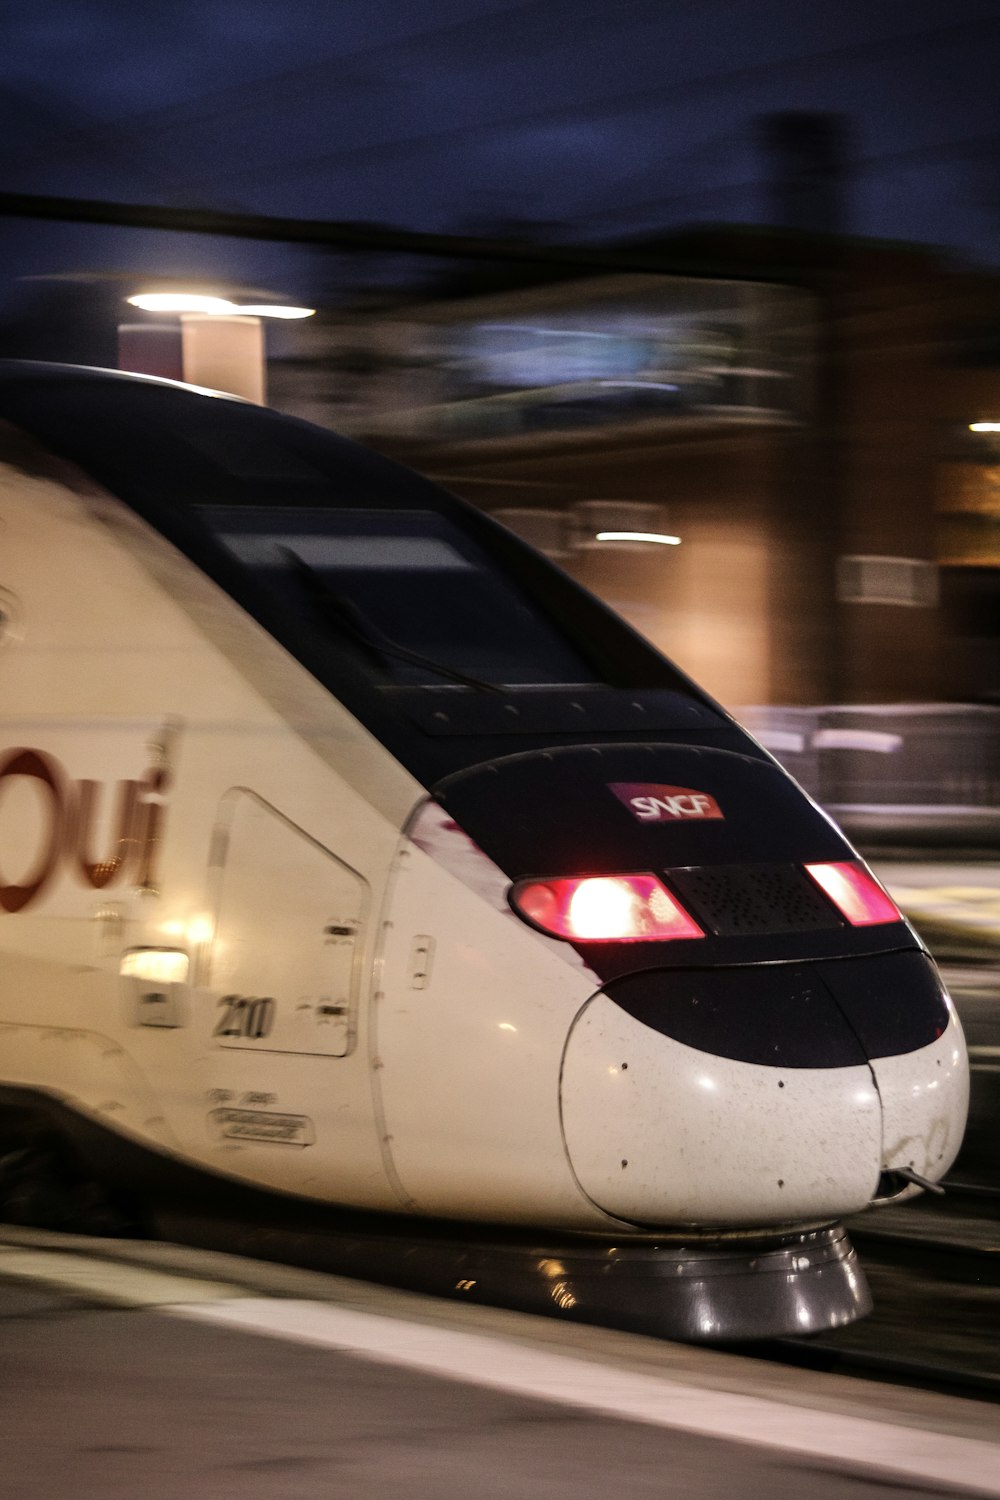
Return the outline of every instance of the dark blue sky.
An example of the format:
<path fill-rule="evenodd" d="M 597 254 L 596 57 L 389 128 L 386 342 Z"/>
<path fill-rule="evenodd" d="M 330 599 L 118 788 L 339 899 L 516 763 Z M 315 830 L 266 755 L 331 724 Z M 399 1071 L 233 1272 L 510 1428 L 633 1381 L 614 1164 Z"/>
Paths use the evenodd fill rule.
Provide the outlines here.
<path fill-rule="evenodd" d="M 1000 261 L 1000 7 L 995 0 L 836 0 L 600 0 L 364 0 L 143 0 L 30 0 L 5 14 L 0 81 L 0 189 L 393 223 L 421 229 L 464 230 L 516 222 L 560 226 L 565 237 L 608 237 L 706 221 L 759 221 L 767 215 L 766 170 L 753 122 L 774 110 L 821 110 L 849 116 L 854 160 L 847 227 L 860 233 L 943 244 L 980 261 Z M 34 240 L 40 269 L 51 269 L 53 233 L 39 228 Z M 97 231 L 80 241 L 85 260 L 101 242 Z"/>

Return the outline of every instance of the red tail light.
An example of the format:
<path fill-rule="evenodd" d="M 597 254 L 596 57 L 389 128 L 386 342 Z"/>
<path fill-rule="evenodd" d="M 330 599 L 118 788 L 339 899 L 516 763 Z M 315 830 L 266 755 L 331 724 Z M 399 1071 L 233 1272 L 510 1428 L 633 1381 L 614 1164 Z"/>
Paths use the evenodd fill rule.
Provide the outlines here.
<path fill-rule="evenodd" d="M 519 882 L 511 891 L 511 902 L 517 914 L 549 935 L 574 941 L 627 941 L 702 938 L 705 934 L 678 902 L 652 874 L 581 877 Z"/>
<path fill-rule="evenodd" d="M 860 861 L 849 861 L 840 863 L 812 864 L 803 867 L 852 926 L 863 926 L 902 921 L 901 914 L 893 901 Z"/>

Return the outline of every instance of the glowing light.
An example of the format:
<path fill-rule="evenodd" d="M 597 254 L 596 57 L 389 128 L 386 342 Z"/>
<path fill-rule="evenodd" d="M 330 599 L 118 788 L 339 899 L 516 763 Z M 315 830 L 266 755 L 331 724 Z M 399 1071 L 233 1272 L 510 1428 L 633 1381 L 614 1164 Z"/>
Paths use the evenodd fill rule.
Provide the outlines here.
<path fill-rule="evenodd" d="M 237 315 L 273 318 L 289 320 L 304 319 L 315 315 L 315 309 L 288 305 L 242 305 L 236 306 L 232 309 Z"/>
<path fill-rule="evenodd" d="M 123 954 L 120 963 L 121 976 L 136 978 L 158 984 L 183 983 L 187 980 L 190 962 L 188 955 L 180 950 L 150 947 L 130 950 Z"/>
<path fill-rule="evenodd" d="M 153 292 L 134 295 L 127 299 L 128 304 L 150 312 L 184 314 L 188 313 L 215 316 L 241 316 L 290 320 L 304 319 L 315 315 L 316 309 L 292 305 L 268 304 L 238 305 L 229 299 L 192 292 Z"/>
<path fill-rule="evenodd" d="M 601 531 L 596 534 L 596 540 L 604 542 L 625 541 L 671 545 L 681 545 L 681 538 L 677 536 L 652 532 L 630 531 Z"/>
<path fill-rule="evenodd" d="M 969 430 L 973 432 L 982 433 L 1000 433 L 1000 422 L 982 421 L 969 423 Z"/>
<path fill-rule="evenodd" d="M 226 299 L 194 293 L 181 292 L 177 293 L 143 293 L 127 298 L 129 304 L 150 312 L 230 314 L 237 310 L 234 303 Z"/>
<path fill-rule="evenodd" d="M 852 926 L 863 926 L 902 921 L 901 913 L 874 877 L 860 861 L 845 861 L 836 863 L 809 864 L 804 867 L 806 871 Z"/>
<path fill-rule="evenodd" d="M 511 891 L 511 903 L 517 914 L 555 937 L 581 942 L 602 941 L 669 940 L 679 938 L 701 938 L 705 934 L 655 876 L 647 874 L 583 877 L 556 877 L 546 881 L 520 881 Z"/>
<path fill-rule="evenodd" d="M 187 936 L 190 943 L 196 945 L 209 942 L 213 934 L 213 924 L 207 917 L 201 916 L 193 919 L 187 926 Z"/>
<path fill-rule="evenodd" d="M 631 891 L 622 883 L 613 879 L 594 879 L 581 882 L 571 897 L 568 909 L 569 924 L 576 935 L 582 939 L 623 937 L 631 931 L 633 899 Z"/>
<path fill-rule="evenodd" d="M 509 1032 L 516 1033 L 518 1028 L 511 1023 L 502 1022 L 497 1024 L 499 1029 Z"/>

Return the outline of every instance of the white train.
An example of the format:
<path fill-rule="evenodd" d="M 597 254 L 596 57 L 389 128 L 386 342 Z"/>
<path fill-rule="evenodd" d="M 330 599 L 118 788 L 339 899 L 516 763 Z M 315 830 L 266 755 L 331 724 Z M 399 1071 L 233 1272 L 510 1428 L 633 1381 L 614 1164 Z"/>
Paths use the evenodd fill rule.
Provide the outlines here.
<path fill-rule="evenodd" d="M 0 380 L 0 1212 L 72 1224 L 99 1190 L 162 1231 L 455 1292 L 692 1337 L 727 1338 L 819 1329 L 865 1311 L 868 1293 L 839 1219 L 943 1176 L 962 1141 L 968 1067 L 960 1026 L 928 955 L 842 834 L 731 718 L 610 612 L 508 532 L 426 481 L 323 431 L 233 399 L 114 372 L 9 364 Z"/>

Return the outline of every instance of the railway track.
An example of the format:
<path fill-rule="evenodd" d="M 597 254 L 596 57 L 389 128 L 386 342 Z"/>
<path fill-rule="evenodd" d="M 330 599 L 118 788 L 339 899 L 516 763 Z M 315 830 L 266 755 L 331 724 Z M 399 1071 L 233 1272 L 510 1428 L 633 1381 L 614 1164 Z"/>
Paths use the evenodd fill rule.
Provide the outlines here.
<path fill-rule="evenodd" d="M 777 1340 L 767 1346 L 751 1351 L 745 1348 L 741 1352 L 805 1369 L 876 1380 L 991 1402 L 1000 1402 L 1000 1373 L 966 1367 L 946 1361 L 904 1356 L 872 1349 L 847 1349 L 821 1338 L 816 1340 Z"/>
<path fill-rule="evenodd" d="M 944 1198 L 921 1198 L 901 1206 L 879 1210 L 850 1221 L 847 1225 L 872 1289 L 876 1309 L 867 1319 L 838 1331 L 813 1338 L 776 1340 L 756 1351 L 762 1357 L 835 1373 L 885 1380 L 993 1402 L 1000 1398 L 1000 1187 L 954 1177 Z"/>

